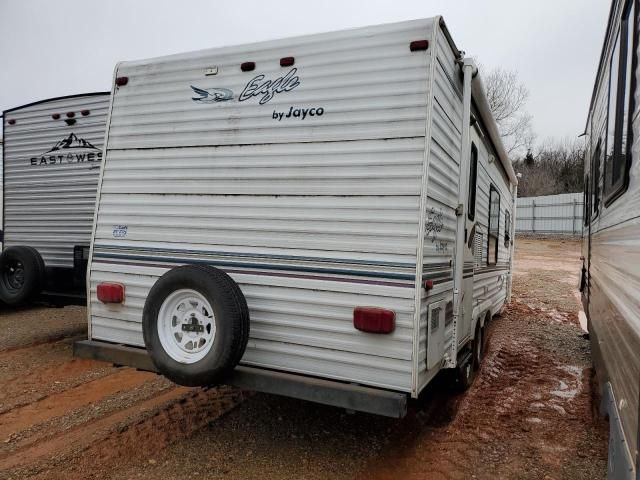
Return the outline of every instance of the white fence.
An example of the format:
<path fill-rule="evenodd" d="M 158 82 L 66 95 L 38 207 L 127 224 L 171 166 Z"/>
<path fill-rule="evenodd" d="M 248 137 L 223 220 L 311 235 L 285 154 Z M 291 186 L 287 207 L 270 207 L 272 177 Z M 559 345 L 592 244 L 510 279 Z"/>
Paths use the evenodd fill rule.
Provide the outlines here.
<path fill-rule="evenodd" d="M 558 234 L 569 235 L 580 235 L 582 231 L 583 205 L 583 193 L 571 193 L 567 194 L 519 198 L 517 200 L 516 225 L 516 233 Z"/>

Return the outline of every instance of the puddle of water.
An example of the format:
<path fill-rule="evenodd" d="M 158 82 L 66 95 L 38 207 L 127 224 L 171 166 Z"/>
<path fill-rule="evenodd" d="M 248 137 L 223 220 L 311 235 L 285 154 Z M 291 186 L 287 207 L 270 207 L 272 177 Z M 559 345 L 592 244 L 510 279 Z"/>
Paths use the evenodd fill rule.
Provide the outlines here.
<path fill-rule="evenodd" d="M 574 377 L 566 381 L 572 385 L 570 385 L 563 380 L 559 380 L 559 388 L 550 392 L 553 395 L 567 400 L 571 400 L 580 393 L 582 386 L 582 377 L 583 369 L 582 367 L 565 365 L 558 368 L 572 375 Z"/>

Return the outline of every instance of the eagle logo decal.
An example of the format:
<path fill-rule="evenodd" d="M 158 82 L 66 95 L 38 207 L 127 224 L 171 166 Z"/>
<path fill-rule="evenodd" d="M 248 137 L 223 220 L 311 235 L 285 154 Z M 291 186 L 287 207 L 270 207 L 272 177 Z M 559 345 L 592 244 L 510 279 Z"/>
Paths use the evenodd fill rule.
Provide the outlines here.
<path fill-rule="evenodd" d="M 203 89 L 196 87 L 192 85 L 191 88 L 195 94 L 200 95 L 197 97 L 192 97 L 192 101 L 199 103 L 213 103 L 231 100 L 233 97 L 233 91 L 229 89 L 223 88 L 217 88 Z"/>

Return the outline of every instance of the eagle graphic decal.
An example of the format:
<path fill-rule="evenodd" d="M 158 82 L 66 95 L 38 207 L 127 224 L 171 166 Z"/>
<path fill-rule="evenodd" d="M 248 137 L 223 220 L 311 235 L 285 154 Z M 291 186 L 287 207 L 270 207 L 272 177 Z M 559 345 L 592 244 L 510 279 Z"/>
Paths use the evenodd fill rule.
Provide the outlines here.
<path fill-rule="evenodd" d="M 223 88 L 218 88 L 202 89 L 191 85 L 191 88 L 198 97 L 192 97 L 192 101 L 199 103 L 213 103 L 231 100 L 233 97 L 233 91 L 229 89 Z"/>

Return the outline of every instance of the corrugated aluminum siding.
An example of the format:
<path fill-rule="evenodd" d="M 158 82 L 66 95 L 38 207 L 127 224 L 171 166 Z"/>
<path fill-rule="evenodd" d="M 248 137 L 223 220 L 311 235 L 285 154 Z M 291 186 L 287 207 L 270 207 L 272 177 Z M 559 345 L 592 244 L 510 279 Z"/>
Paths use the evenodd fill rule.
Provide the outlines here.
<path fill-rule="evenodd" d="M 575 193 L 530 197 L 517 198 L 516 233 L 541 233 L 578 235 L 582 233 L 583 207 L 583 192 Z"/>
<path fill-rule="evenodd" d="M 587 251 L 589 227 L 583 227 L 583 254 L 589 262 L 588 291 L 583 293 L 583 299 L 588 299 L 588 309 L 592 342 L 597 342 L 593 349 L 599 354 L 597 366 L 599 380 L 603 382 L 610 381 L 617 402 L 625 440 L 622 445 L 615 445 L 618 463 L 624 455 L 626 463 L 638 466 L 638 450 L 640 395 L 640 289 L 640 188 L 640 88 L 636 85 L 632 128 L 633 138 L 628 188 L 625 193 L 607 206 L 603 194 L 600 203 L 599 213 L 590 219 L 591 252 Z M 604 145 L 607 133 L 610 67 L 615 33 L 619 31 L 624 1 L 616 1 L 612 7 L 612 22 L 609 36 L 605 41 L 602 67 L 599 72 L 586 128 L 588 156 L 585 160 L 585 170 L 590 178 L 597 177 L 601 193 L 603 187 L 604 165 L 601 159 L 599 172 L 591 171 L 591 158 L 599 142 Z M 634 74 L 636 83 L 640 82 L 637 68 Z M 624 474 L 618 471 L 610 474 L 611 478 Z"/>
<path fill-rule="evenodd" d="M 437 42 L 430 133 L 426 213 L 423 256 L 423 279 L 434 279 L 434 289 L 428 292 L 422 289 L 418 371 L 420 376 L 419 383 L 421 389 L 431 377 L 426 362 L 428 345 L 427 332 L 427 318 L 429 305 L 444 299 L 453 300 L 453 261 L 455 253 L 456 219 L 455 210 L 457 206 L 460 163 L 460 152 L 462 132 L 462 82 L 454 55 L 442 31 L 438 31 Z M 453 337 L 450 323 L 444 334 L 446 351 Z"/>
<path fill-rule="evenodd" d="M 25 245 L 35 247 L 41 254 L 47 267 L 73 267 L 73 246 L 78 245 L 89 246 L 90 242 L 100 164 L 105 132 L 109 94 L 103 93 L 54 99 L 7 111 L 4 116 L 4 246 Z M 74 112 L 75 125 L 69 126 L 65 122 L 67 112 Z M 70 139 L 69 148 L 51 149 Z M 82 141 L 89 142 L 94 148 L 83 146 Z M 90 110 L 88 115 L 82 116 L 82 110 Z M 61 118 L 54 120 L 52 114 L 59 114 Z M 9 120 L 16 120 L 14 125 L 8 124 Z M 51 163 L 51 156 L 55 156 L 55 163 Z"/>
<path fill-rule="evenodd" d="M 510 247 L 505 245 L 505 215 L 508 210 L 512 219 L 513 199 L 507 179 L 498 166 L 497 160 L 490 162 L 489 158 L 492 153 L 485 139 L 480 136 L 476 130 L 472 129 L 471 139 L 478 149 L 478 166 L 476 200 L 476 237 L 473 242 L 480 242 L 482 255 L 479 265 L 477 257 L 474 261 L 474 271 L 473 318 L 483 317 L 488 310 L 493 315 L 505 304 L 507 291 L 510 256 Z M 489 198 L 491 185 L 497 189 L 500 197 L 500 210 L 498 232 L 498 257 L 495 265 L 488 265 Z"/>
<path fill-rule="evenodd" d="M 4 196 L 3 191 L 4 179 L 0 177 L 0 224 L 3 224 L 3 217 L 4 211 L 3 207 L 4 203 Z M 2 169 L 4 155 L 3 146 L 4 145 L 0 144 L 0 171 L 4 171 Z"/>
<path fill-rule="evenodd" d="M 425 74 L 430 53 L 409 51 L 408 43 L 416 39 L 430 38 L 434 21 L 415 21 L 267 42 L 258 44 L 201 51 L 161 58 L 120 64 L 117 75 L 129 77 L 129 83 L 116 92 L 110 130 L 110 149 L 306 142 L 425 136 Z M 264 80 L 274 79 L 295 68 L 301 86 L 279 94 L 263 106 L 258 103 L 260 97 L 241 102 L 237 101 L 247 82 L 260 73 Z M 191 85 L 204 89 L 221 88 L 234 90 L 234 99 L 213 104 L 193 104 Z M 292 105 L 324 108 L 325 114 L 306 121 L 277 121 L 272 118 L 272 111 L 287 112 Z M 295 67 L 279 67 L 279 59 L 285 55 L 295 57 Z M 255 61 L 256 71 L 241 72 L 240 62 Z M 216 65 L 220 72 L 214 76 L 204 76 L 205 68 Z"/>
<path fill-rule="evenodd" d="M 423 174 L 431 52 L 409 52 L 410 41 L 433 37 L 434 20 L 422 20 L 245 46 L 213 50 L 120 65 L 118 75 L 129 76 L 129 83 L 115 92 L 90 274 L 92 338 L 142 346 L 141 314 L 147 294 L 156 279 L 174 265 L 204 262 L 223 268 L 238 282 L 247 299 L 251 315 L 251 336 L 242 363 L 408 391 L 412 388 L 412 356 L 415 307 L 415 281 Z M 278 66 L 279 57 L 294 56 L 301 85 L 291 91 L 280 93 L 263 106 L 255 99 L 237 103 L 237 93 L 258 73 L 273 78 L 289 71 Z M 397 313 L 395 333 L 383 336 L 361 333 L 352 327 L 352 310 L 357 304 L 391 308 Z M 128 297 L 124 306 L 108 306 L 96 301 L 95 284 L 110 279 L 125 283 Z M 204 105 L 193 102 L 190 86 L 232 88 L 235 100 Z M 271 112 L 288 110 L 290 106 L 323 107 L 325 115 L 301 121 L 277 122 Z M 257 63 L 256 71 L 241 73 L 239 63 L 251 60 Z M 219 68 L 218 76 L 204 77 L 205 68 L 215 65 Z"/>

